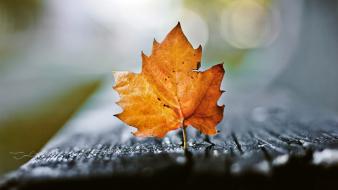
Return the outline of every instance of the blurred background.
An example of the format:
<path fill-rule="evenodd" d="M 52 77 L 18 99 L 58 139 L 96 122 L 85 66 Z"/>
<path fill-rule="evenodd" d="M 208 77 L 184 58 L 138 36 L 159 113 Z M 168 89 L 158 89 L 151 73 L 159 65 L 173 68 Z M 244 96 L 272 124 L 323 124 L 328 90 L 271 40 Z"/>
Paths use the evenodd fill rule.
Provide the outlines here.
<path fill-rule="evenodd" d="M 148 55 L 154 38 L 161 42 L 166 34 L 180 21 L 184 32 L 195 48 L 200 44 L 203 46 L 203 69 L 223 61 L 226 72 L 223 87 L 227 92 L 223 100 L 227 107 L 227 112 L 236 112 L 244 103 L 252 101 L 253 96 L 268 98 L 260 95 L 262 92 L 282 97 L 290 95 L 318 108 L 338 111 L 338 1 L 334 0 L 321 1 L 311 0 L 306 1 L 280 0 L 216 0 L 210 1 L 194 0 L 36 0 L 0 0 L 0 175 L 15 169 L 36 154 L 40 149 L 70 118 L 103 81 L 112 81 L 111 71 L 116 70 L 128 70 L 139 72 L 141 67 L 141 49 Z M 277 104 L 285 104 L 283 100 Z"/>

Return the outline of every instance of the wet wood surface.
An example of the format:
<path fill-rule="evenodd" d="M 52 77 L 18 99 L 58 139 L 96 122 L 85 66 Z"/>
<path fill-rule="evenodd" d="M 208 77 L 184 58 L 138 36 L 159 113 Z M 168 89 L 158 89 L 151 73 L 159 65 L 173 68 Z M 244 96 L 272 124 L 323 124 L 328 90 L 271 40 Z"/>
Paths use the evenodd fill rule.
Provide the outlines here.
<path fill-rule="evenodd" d="M 6 176 L 2 181 L 0 187 L 4 189 L 91 189 L 96 188 L 107 189 L 119 187 L 137 187 L 144 186 L 148 188 L 169 187 L 189 187 L 200 188 L 223 185 L 232 189 L 283 189 L 291 187 L 297 188 L 318 189 L 334 186 L 338 177 L 336 163 L 338 163 L 338 116 L 332 114 L 300 108 L 287 109 L 274 106 L 255 107 L 240 114 L 228 114 L 218 128 L 220 133 L 211 137 L 206 136 L 188 127 L 188 139 L 189 148 L 187 152 L 182 150 L 181 130 L 172 132 L 162 139 L 148 138 L 142 139 L 134 137 L 131 133 L 132 129 L 111 116 L 119 109 L 107 104 L 110 100 L 107 90 L 94 95 L 88 102 L 49 143 L 28 162 L 16 171 Z"/>

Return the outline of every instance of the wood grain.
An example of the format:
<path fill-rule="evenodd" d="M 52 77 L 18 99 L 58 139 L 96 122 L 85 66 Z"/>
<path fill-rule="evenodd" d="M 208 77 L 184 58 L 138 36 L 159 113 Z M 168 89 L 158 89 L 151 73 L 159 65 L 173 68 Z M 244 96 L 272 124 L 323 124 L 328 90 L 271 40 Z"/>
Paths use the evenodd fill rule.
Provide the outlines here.
<path fill-rule="evenodd" d="M 185 153 L 182 148 L 181 131 L 172 132 L 163 139 L 149 138 L 143 139 L 132 136 L 130 128 L 125 126 L 111 115 L 119 109 L 106 104 L 113 101 L 111 91 L 106 90 L 108 86 L 103 86 L 103 90 L 94 95 L 73 119 L 31 160 L 16 171 L 6 176 L 0 186 L 4 189 L 10 188 L 19 189 L 36 189 L 40 188 L 57 189 L 61 188 L 68 189 L 79 187 L 86 189 L 101 187 L 107 189 L 113 187 L 121 186 L 125 188 L 145 185 L 150 188 L 162 185 L 166 187 L 193 187 L 198 188 L 225 185 L 230 188 L 242 189 L 255 188 L 263 189 L 268 188 L 283 189 L 288 188 L 291 182 L 293 187 L 307 187 L 314 189 L 333 186 L 338 176 L 336 164 L 338 162 L 336 149 L 338 144 L 338 117 L 334 114 L 322 111 L 314 111 L 302 108 L 287 109 L 273 106 L 269 106 L 250 109 L 240 114 L 227 115 L 219 127 L 220 132 L 216 135 L 211 137 L 206 136 L 188 127 L 189 151 Z"/>

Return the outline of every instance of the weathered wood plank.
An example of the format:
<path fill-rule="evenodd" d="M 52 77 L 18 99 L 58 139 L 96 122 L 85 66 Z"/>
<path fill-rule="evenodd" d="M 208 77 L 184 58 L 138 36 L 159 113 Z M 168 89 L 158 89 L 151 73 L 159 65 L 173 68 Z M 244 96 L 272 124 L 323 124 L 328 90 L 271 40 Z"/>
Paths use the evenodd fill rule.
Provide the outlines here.
<path fill-rule="evenodd" d="M 15 172 L 7 176 L 0 187 L 5 188 L 20 188 L 55 187 L 70 188 L 79 185 L 83 188 L 101 185 L 122 185 L 126 186 L 141 185 L 154 185 L 165 184 L 171 186 L 178 184 L 167 184 L 169 178 L 189 186 L 201 187 L 205 185 L 227 184 L 231 187 L 247 188 L 252 187 L 267 187 L 278 183 L 282 183 L 277 188 L 284 188 L 282 181 L 287 180 L 294 180 L 295 174 L 304 176 L 296 176 L 299 182 L 305 182 L 313 187 L 313 183 L 323 183 L 314 179 L 318 172 L 322 175 L 332 174 L 333 176 L 338 177 L 336 170 L 325 170 L 321 167 L 314 165 L 329 162 L 322 151 L 337 147 L 338 143 L 338 116 L 325 114 L 300 114 L 303 112 L 282 109 L 274 107 L 266 107 L 264 119 L 255 119 L 249 111 L 240 115 L 231 115 L 219 126 L 220 132 L 216 136 L 208 137 L 192 129 L 188 129 L 189 143 L 189 152 L 184 152 L 181 146 L 182 142 L 180 131 L 171 132 L 168 136 L 162 139 L 147 138 L 142 140 L 131 135 L 131 129 L 112 117 L 112 113 L 117 111 L 118 107 L 106 106 L 107 102 L 114 102 L 109 97 L 110 91 L 103 90 L 92 97 L 77 115 L 30 161 Z M 337 158 L 329 161 L 334 164 L 338 162 Z M 336 168 L 331 164 L 329 168 Z M 308 179 L 315 180 L 308 183 Z M 313 154 L 317 156 L 315 161 Z"/>

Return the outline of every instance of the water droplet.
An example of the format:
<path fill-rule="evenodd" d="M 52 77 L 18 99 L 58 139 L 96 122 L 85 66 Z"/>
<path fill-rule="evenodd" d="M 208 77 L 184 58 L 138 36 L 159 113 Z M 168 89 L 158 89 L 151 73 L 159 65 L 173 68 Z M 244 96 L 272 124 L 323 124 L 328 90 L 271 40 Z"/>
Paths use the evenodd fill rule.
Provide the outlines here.
<path fill-rule="evenodd" d="M 338 150 L 332 149 L 326 149 L 322 151 L 316 151 L 313 155 L 313 161 L 311 161 L 315 164 L 325 164 L 323 165 L 337 164 L 338 162 Z"/>
<path fill-rule="evenodd" d="M 219 156 L 219 151 L 217 150 L 213 150 L 213 154 L 215 157 Z"/>
<path fill-rule="evenodd" d="M 289 155 L 285 154 L 286 155 L 282 155 L 275 158 L 272 162 L 273 165 L 277 165 L 276 166 L 285 164 L 288 160 L 289 159 Z"/>

